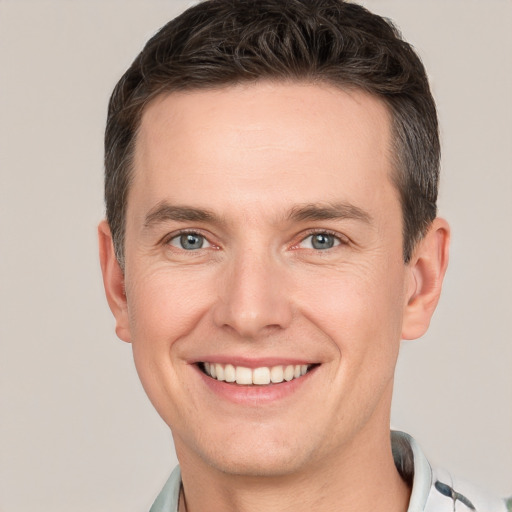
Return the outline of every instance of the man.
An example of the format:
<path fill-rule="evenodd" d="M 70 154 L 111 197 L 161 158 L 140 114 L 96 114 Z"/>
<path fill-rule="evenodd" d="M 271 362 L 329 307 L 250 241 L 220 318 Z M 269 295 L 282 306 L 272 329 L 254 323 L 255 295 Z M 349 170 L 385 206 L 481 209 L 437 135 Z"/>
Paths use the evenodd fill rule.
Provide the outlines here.
<path fill-rule="evenodd" d="M 120 338 L 132 343 L 136 368 L 150 400 L 172 431 L 180 468 L 174 471 L 151 511 L 275 511 L 345 510 L 415 511 L 474 510 L 506 512 L 506 502 L 483 494 L 443 472 L 433 471 L 415 441 L 405 434 L 388 432 L 393 380 L 400 339 L 415 339 L 425 333 L 438 300 L 448 260 L 449 226 L 436 215 L 439 145 L 435 107 L 421 61 L 388 22 L 357 5 L 336 0 L 209 0 L 186 11 L 155 34 L 115 88 L 109 107 L 105 144 L 107 220 L 99 226 L 100 254 L 106 292 Z"/>

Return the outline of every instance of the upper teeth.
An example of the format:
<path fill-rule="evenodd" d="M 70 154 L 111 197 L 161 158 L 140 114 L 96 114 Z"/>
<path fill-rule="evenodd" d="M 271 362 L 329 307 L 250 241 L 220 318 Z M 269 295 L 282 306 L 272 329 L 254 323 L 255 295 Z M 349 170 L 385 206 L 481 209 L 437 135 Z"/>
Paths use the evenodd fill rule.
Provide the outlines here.
<path fill-rule="evenodd" d="M 292 379 L 300 377 L 306 374 L 308 370 L 308 365 L 279 365 L 271 367 L 259 367 L 253 369 L 241 366 L 236 366 L 229 364 L 222 364 L 205 362 L 204 365 L 205 372 L 210 376 L 220 381 L 235 382 L 238 384 L 249 385 L 253 384 L 260 385 L 266 385 L 272 383 L 280 383 L 284 381 L 291 381 Z"/>

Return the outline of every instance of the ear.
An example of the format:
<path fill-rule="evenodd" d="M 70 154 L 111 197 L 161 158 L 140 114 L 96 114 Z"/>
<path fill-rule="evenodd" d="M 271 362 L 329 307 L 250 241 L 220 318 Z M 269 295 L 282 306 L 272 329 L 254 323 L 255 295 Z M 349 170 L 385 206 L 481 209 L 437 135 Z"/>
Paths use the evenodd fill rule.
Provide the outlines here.
<path fill-rule="evenodd" d="M 406 300 L 402 330 L 402 339 L 415 339 L 420 337 L 427 331 L 432 316 L 439 300 L 445 273 L 448 265 L 449 253 L 450 227 L 444 219 L 436 218 L 432 223 L 428 232 L 418 244 L 408 265 L 409 274 L 408 278 Z"/>
<path fill-rule="evenodd" d="M 100 261 L 105 291 L 108 303 L 116 321 L 116 333 L 119 338 L 126 342 L 130 342 L 129 318 L 124 283 L 124 274 L 115 256 L 112 237 L 110 229 L 106 220 L 103 220 L 98 227 L 99 251 Z"/>

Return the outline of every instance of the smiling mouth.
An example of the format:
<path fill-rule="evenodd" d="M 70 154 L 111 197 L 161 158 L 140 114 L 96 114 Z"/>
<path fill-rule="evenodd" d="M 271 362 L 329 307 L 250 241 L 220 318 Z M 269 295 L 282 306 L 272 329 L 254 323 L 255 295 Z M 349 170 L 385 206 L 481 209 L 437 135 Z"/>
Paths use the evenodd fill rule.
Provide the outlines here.
<path fill-rule="evenodd" d="M 249 368 L 241 366 L 236 366 L 229 364 L 202 362 L 198 366 L 206 375 L 218 381 L 248 386 L 253 385 L 261 386 L 289 382 L 293 380 L 301 378 L 318 365 L 314 364 L 294 365 L 279 365 L 268 367 Z"/>

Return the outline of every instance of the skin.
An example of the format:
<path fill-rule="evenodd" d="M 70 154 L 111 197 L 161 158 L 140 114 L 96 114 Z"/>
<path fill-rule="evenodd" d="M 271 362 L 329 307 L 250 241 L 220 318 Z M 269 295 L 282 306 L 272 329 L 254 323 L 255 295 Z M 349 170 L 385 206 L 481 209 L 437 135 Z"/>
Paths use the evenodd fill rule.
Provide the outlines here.
<path fill-rule="evenodd" d="M 390 115 L 382 101 L 361 91 L 345 92 L 327 85 L 263 82 L 214 90 L 170 94 L 153 100 L 143 115 L 134 158 L 134 180 L 129 193 L 125 244 L 126 266 L 123 274 L 114 256 L 109 228 L 105 221 L 99 226 L 100 254 L 107 298 L 115 317 L 118 337 L 132 344 L 137 371 L 150 400 L 172 430 L 186 494 L 179 505 L 191 512 L 208 511 L 363 510 L 406 510 L 410 491 L 394 468 L 389 441 L 389 420 L 394 370 L 401 339 L 419 337 L 426 331 L 439 296 L 448 258 L 449 231 L 446 222 L 437 218 L 406 266 L 402 258 L 402 214 L 397 192 L 392 183 Z M 269 361 L 298 361 L 317 366 L 292 386 L 261 386 L 237 395 L 232 384 L 218 392 L 198 368 L 197 361 L 234 361 L 256 366 Z M 198 234 L 204 242 L 201 249 L 185 250 L 180 244 L 181 229 Z M 321 250 L 312 246 L 312 232 L 327 234 L 334 247 Z"/>

